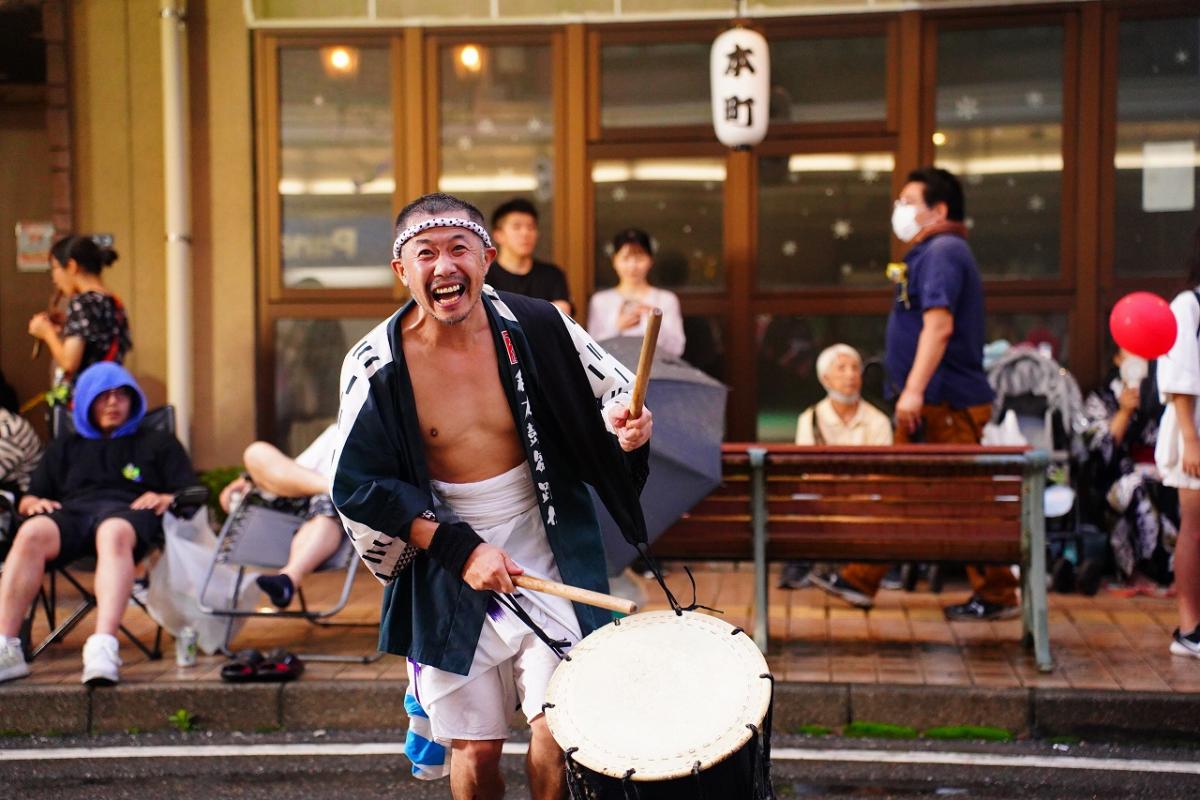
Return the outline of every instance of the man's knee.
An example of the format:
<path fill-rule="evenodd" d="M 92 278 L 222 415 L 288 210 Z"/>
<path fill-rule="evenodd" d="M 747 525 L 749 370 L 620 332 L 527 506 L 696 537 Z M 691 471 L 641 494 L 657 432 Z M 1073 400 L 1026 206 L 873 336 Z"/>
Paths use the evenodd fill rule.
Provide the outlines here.
<path fill-rule="evenodd" d="M 282 454 L 279 450 L 269 443 L 261 441 L 256 441 L 247 446 L 243 454 L 243 463 L 251 474 L 258 474 L 271 468 Z"/>
<path fill-rule="evenodd" d="M 39 556 L 45 559 L 51 558 L 58 553 L 60 546 L 60 533 L 57 525 L 50 517 L 39 515 L 26 520 L 21 524 L 14 539 L 12 551 L 29 556 Z"/>
<path fill-rule="evenodd" d="M 453 750 L 452 763 L 457 763 L 474 773 L 478 773 L 498 769 L 502 753 L 504 740 L 453 740 Z"/>
<path fill-rule="evenodd" d="M 109 518 L 99 524 L 96 534 L 96 546 L 98 552 L 123 553 L 127 552 L 132 553 L 136 542 L 136 533 L 131 523 L 123 518 Z"/>

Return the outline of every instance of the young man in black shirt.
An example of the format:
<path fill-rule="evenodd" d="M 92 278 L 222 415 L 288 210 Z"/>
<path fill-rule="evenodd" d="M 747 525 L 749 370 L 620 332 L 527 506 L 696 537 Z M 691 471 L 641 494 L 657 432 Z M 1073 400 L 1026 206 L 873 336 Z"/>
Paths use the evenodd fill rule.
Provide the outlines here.
<path fill-rule="evenodd" d="M 498 255 L 488 268 L 485 282 L 496 289 L 549 301 L 571 316 L 573 310 L 565 277 L 560 267 L 532 258 L 538 239 L 538 213 L 533 204 L 522 198 L 515 198 L 500 205 L 493 213 L 491 223 L 493 239 L 498 249 Z"/>
<path fill-rule="evenodd" d="M 132 590 L 135 565 L 162 536 L 162 515 L 174 500 L 174 493 L 196 483 L 193 467 L 181 444 L 168 432 L 138 428 L 147 407 L 144 396 L 132 376 L 115 362 L 100 362 L 86 369 L 76 381 L 73 420 L 76 432 L 56 438 L 47 449 L 17 510 L 26 518 L 18 530 L 0 578 L 0 682 L 29 675 L 17 636 L 23 619 L 35 597 L 47 567 L 68 564 L 88 554 L 96 557 L 94 589 L 97 600 L 96 629 L 83 646 L 83 683 L 95 686 L 116 684 L 120 662 L 116 634 Z"/>

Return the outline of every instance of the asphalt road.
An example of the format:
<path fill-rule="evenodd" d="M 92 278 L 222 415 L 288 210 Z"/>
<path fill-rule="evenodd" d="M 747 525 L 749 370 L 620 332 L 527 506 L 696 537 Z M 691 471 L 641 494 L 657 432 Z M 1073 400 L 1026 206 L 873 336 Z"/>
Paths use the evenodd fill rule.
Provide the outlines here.
<path fill-rule="evenodd" d="M 273 800 L 297 798 L 429 799 L 450 797 L 446 781 L 431 783 L 411 779 L 396 735 L 317 735 L 292 733 L 260 736 L 188 734 L 184 735 L 0 741 L 0 784 L 3 797 L 106 799 L 192 796 Z M 1085 798 L 1189 798 L 1200 796 L 1200 753 L 1189 749 L 1075 745 L 1067 747 L 1031 742 L 997 745 L 970 743 L 892 742 L 776 737 L 772 773 L 779 798 L 871 798 L 1001 798 L 1075 800 Z M 509 798 L 527 797 L 519 751 L 504 757 Z"/>

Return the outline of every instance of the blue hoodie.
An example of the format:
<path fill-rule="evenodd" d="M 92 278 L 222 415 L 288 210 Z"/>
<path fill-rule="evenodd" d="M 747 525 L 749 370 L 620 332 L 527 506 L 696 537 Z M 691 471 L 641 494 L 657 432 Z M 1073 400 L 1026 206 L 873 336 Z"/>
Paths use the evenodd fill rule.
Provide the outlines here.
<path fill-rule="evenodd" d="M 89 367 L 80 374 L 75 382 L 73 416 L 74 427 L 79 434 L 89 439 L 114 438 L 130 435 L 136 431 L 146 411 L 146 402 L 144 394 L 131 374 L 122 366 L 114 362 L 99 362 Z M 135 393 L 129 419 L 107 437 L 93 424 L 90 414 L 91 405 L 103 392 L 126 386 Z"/>
<path fill-rule="evenodd" d="M 73 421 L 77 432 L 58 436 L 49 446 L 30 483 L 29 493 L 39 497 L 58 500 L 68 512 L 98 513 L 124 507 L 146 491 L 172 493 L 196 483 L 196 476 L 186 452 L 176 438 L 166 431 L 138 428 L 146 409 L 145 397 L 128 370 L 112 362 L 100 362 L 83 371 L 76 382 Z M 105 437 L 90 419 L 89 408 L 104 391 L 127 386 L 135 393 L 129 418 L 109 436 Z"/>

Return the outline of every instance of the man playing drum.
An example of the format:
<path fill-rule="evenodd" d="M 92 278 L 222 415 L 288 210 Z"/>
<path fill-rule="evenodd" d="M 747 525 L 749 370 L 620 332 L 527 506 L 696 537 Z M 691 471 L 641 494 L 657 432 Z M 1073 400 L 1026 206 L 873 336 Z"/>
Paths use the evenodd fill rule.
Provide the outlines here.
<path fill-rule="evenodd" d="M 455 798 L 499 798 L 505 790 L 498 764 L 511 710 L 519 703 L 532 728 L 527 766 L 533 798 L 560 798 L 564 794 L 563 755 L 549 733 L 542 711 L 545 689 L 559 657 L 549 644 L 561 651 L 610 619 L 607 613 L 558 598 L 515 591 L 512 576 L 523 573 L 602 592 L 607 588 L 603 545 L 585 481 L 593 486 L 624 531 L 644 531 L 637 495 L 646 477 L 651 414 L 629 420 L 628 393 L 633 377 L 552 304 L 492 290 L 484 285 L 487 266 L 496 255 L 478 209 L 450 195 L 432 194 L 416 200 L 398 214 L 392 267 L 413 298 L 354 346 L 344 361 L 332 497 L 361 556 L 385 586 L 379 648 L 409 658 L 410 690 L 428 718 L 434 741 L 451 745 L 451 788 Z"/>

